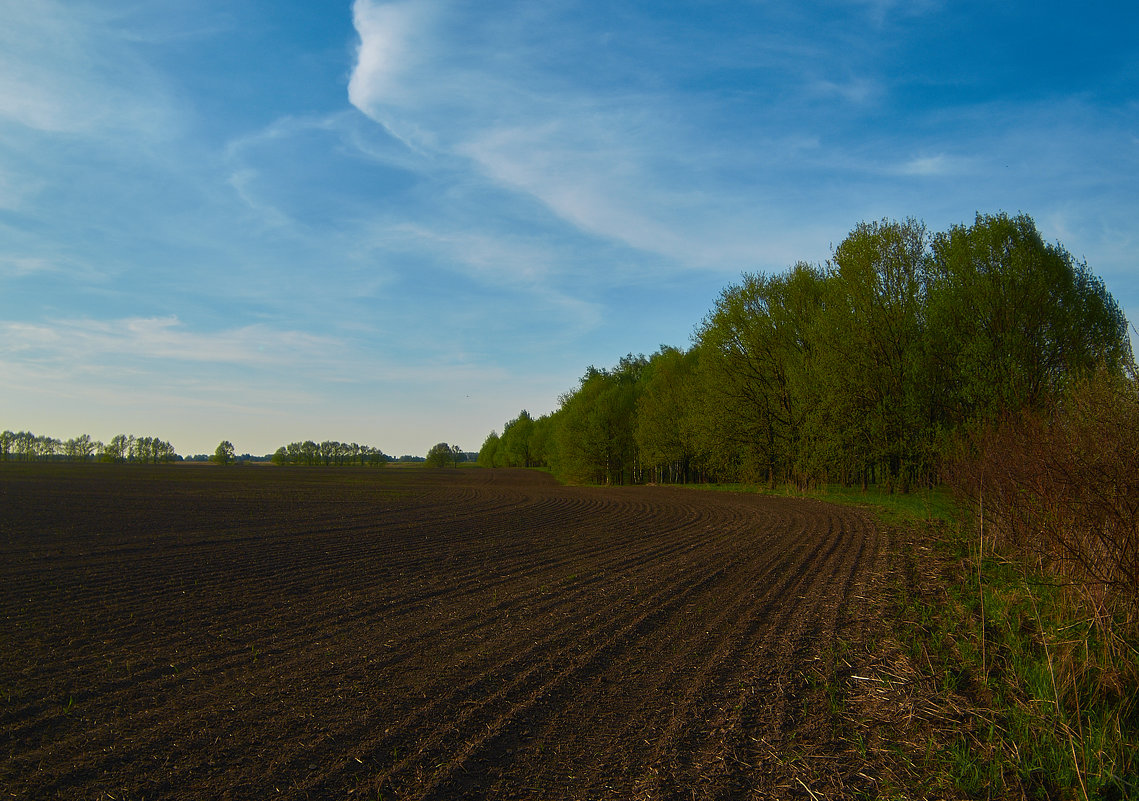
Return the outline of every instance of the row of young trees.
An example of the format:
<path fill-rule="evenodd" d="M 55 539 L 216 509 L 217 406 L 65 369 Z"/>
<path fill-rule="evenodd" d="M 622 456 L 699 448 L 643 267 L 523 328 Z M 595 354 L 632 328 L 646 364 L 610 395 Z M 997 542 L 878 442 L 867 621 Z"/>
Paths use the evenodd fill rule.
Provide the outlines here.
<path fill-rule="evenodd" d="M 48 436 L 34 434 L 28 431 L 15 432 L 7 430 L 0 432 L 0 460 L 30 461 L 64 459 L 74 461 L 127 461 L 149 463 L 173 461 L 177 456 L 171 444 L 156 437 L 119 434 L 106 443 L 96 440 L 86 433 L 64 441 Z"/>
<path fill-rule="evenodd" d="M 686 350 L 665 346 L 650 357 L 628 355 L 610 370 L 591 367 L 554 413 L 535 419 L 525 411 L 484 442 L 479 461 L 488 466 L 547 466 L 568 480 L 606 483 L 716 481 L 879 484 L 902 490 L 932 478 L 960 438 L 1005 416 L 1053 403 L 1072 382 L 1100 368 L 1117 375 L 1132 360 L 1125 317 L 1100 280 L 1058 244 L 1045 243 L 1030 216 L 977 215 L 975 223 L 932 234 L 916 220 L 859 223 L 823 266 L 799 263 L 780 275 L 748 274 L 722 292 Z"/>
<path fill-rule="evenodd" d="M 326 441 L 319 443 L 309 440 L 301 442 L 294 442 L 278 448 L 271 458 L 272 463 L 280 465 L 330 465 L 343 466 L 348 465 L 384 465 L 392 459 L 377 448 L 355 443 L 343 443 L 335 441 Z"/>
<path fill-rule="evenodd" d="M 7 430 L 0 432 L 0 461 L 40 461 L 53 460 L 158 463 L 180 460 L 171 444 L 157 437 L 120 434 L 105 443 L 84 434 L 66 441 L 25 431 L 15 432 Z M 378 448 L 354 443 L 304 441 L 291 443 L 278 449 L 270 458 L 273 463 L 283 465 L 381 465 L 393 460 Z M 236 459 L 232 444 L 224 440 L 209 460 L 227 465 Z"/>

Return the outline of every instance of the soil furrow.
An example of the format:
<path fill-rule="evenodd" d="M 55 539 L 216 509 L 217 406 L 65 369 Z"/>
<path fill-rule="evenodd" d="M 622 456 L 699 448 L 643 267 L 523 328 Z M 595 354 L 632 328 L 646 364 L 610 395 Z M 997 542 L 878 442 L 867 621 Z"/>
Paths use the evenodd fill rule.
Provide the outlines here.
<path fill-rule="evenodd" d="M 882 537 L 863 515 L 816 503 L 664 487 L 568 488 L 526 471 L 24 465 L 0 463 L 0 623 L 0 783 L 16 798 L 193 798 L 336 797 L 461 798 L 731 798 L 769 795 L 789 779 L 778 758 L 800 736 L 826 725 L 807 703 L 811 671 L 833 671 L 832 649 L 839 635 L 857 630 L 863 604 L 886 568 Z"/>

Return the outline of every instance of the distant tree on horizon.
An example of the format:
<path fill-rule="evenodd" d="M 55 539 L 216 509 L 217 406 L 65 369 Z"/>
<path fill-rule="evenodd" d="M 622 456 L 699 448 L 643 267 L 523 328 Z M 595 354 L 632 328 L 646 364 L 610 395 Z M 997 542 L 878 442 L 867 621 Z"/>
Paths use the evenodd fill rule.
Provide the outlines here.
<path fill-rule="evenodd" d="M 219 443 L 214 454 L 214 461 L 219 464 L 224 466 L 233 461 L 235 455 L 234 446 L 228 440 L 224 440 Z"/>
<path fill-rule="evenodd" d="M 445 442 L 440 442 L 435 445 L 428 451 L 425 462 L 428 467 L 438 468 L 458 465 L 459 457 L 464 453 L 458 446 L 452 446 Z"/>

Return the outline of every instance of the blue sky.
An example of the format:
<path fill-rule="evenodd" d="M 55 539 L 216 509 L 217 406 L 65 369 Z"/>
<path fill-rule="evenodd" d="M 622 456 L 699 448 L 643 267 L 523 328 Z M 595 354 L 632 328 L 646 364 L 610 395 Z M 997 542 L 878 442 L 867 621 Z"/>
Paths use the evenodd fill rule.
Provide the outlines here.
<path fill-rule="evenodd" d="M 61 436 L 161 435 L 183 454 L 211 452 L 222 438 L 255 455 L 299 439 L 358 441 L 394 454 L 421 454 L 441 439 L 476 451 L 487 434 L 523 409 L 550 412 L 590 364 L 612 366 L 623 354 L 684 345 L 721 290 L 745 271 L 780 272 L 798 260 L 820 263 L 859 221 L 914 216 L 938 231 L 987 211 L 1028 212 L 1049 241 L 1059 241 L 1100 275 L 1132 321 L 1139 315 L 1139 15 L 1133 4 L 999 3 L 869 0 L 734 2 L 463 2 L 459 0 L 163 0 L 0 0 L 0 427 Z"/>

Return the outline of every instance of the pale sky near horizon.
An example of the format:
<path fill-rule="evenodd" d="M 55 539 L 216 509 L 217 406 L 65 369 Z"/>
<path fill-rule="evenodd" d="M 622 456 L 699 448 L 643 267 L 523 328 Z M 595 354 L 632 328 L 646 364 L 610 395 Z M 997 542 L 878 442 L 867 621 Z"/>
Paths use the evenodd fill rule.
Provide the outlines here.
<path fill-rule="evenodd" d="M 394 454 L 423 454 L 438 440 L 473 450 L 524 407 L 536 416 L 551 411 L 587 369 L 667 345 L 684 346 L 723 288 L 745 271 L 781 272 L 798 260 L 820 263 L 859 221 L 916 217 L 938 232 L 987 212 L 1029 213 L 1048 241 L 1058 241 L 1101 276 L 1130 319 L 1139 323 L 1139 15 L 1133 3 L 770 0 L 766 2 L 500 2 L 341 0 L 0 0 L 0 428 L 108 440 L 117 433 L 160 436 L 182 454 L 211 453 L 222 438 L 255 455 L 303 439 L 354 441 Z"/>

